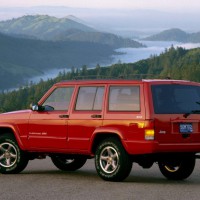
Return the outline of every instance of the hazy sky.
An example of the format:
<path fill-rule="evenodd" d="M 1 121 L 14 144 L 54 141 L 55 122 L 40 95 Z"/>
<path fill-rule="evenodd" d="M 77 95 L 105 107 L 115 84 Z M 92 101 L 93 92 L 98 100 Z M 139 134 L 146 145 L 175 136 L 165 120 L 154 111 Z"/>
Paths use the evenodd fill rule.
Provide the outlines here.
<path fill-rule="evenodd" d="M 6 0 L 0 0 L 0 7 L 5 7 L 10 6 L 8 7 L 35 6 L 45 5 L 54 6 L 62 6 L 77 7 L 98 8 L 122 8 L 141 9 L 148 9 L 169 10 L 173 10 L 182 11 L 191 10 L 189 11 L 196 10 L 200 10 L 200 0 Z"/>

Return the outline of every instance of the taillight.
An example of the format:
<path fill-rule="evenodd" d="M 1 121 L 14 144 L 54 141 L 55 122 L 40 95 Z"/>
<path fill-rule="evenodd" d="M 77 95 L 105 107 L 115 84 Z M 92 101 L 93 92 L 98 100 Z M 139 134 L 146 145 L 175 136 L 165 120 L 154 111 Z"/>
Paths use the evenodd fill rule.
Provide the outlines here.
<path fill-rule="evenodd" d="M 153 120 L 152 120 L 150 120 L 146 122 L 145 125 L 145 140 L 154 140 L 155 138 L 154 122 Z"/>
<path fill-rule="evenodd" d="M 145 140 L 154 140 L 154 137 L 155 133 L 154 129 L 146 129 L 145 132 Z"/>

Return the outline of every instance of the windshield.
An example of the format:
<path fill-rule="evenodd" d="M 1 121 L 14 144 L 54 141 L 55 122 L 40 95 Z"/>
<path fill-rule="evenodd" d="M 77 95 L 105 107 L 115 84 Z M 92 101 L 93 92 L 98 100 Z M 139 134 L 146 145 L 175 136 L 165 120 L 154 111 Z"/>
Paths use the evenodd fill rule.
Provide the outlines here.
<path fill-rule="evenodd" d="M 198 86 L 184 85 L 173 84 L 169 85 L 152 85 L 152 94 L 153 98 L 154 112 L 157 114 L 181 114 L 194 112 L 200 110 L 200 87 Z"/>

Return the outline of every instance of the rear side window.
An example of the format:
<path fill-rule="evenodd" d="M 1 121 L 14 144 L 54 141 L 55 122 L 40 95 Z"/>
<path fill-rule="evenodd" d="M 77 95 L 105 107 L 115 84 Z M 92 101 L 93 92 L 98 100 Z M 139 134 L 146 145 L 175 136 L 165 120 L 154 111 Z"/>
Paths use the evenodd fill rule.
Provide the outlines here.
<path fill-rule="evenodd" d="M 102 110 L 102 106 L 104 90 L 104 87 L 80 87 L 77 99 L 75 110 L 82 111 Z"/>
<path fill-rule="evenodd" d="M 109 102 L 108 107 L 109 111 L 140 111 L 140 93 L 139 86 L 112 86 L 110 87 L 109 96 Z"/>
<path fill-rule="evenodd" d="M 185 85 L 172 84 L 170 85 L 153 85 L 152 88 L 153 103 L 154 107 L 154 112 L 157 114 L 179 114 L 190 113 L 194 111 L 200 110 L 200 88 L 199 86 Z"/>

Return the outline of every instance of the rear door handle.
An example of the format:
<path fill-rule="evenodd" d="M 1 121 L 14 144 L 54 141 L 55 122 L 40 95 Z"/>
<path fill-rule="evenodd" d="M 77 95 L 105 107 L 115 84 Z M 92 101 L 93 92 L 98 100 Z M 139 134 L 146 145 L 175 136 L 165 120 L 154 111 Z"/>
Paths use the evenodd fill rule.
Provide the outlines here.
<path fill-rule="evenodd" d="M 59 115 L 59 118 L 69 118 L 69 115 Z"/>
<path fill-rule="evenodd" d="M 103 116 L 101 115 L 93 114 L 95 115 L 91 115 L 91 118 L 101 118 Z"/>

